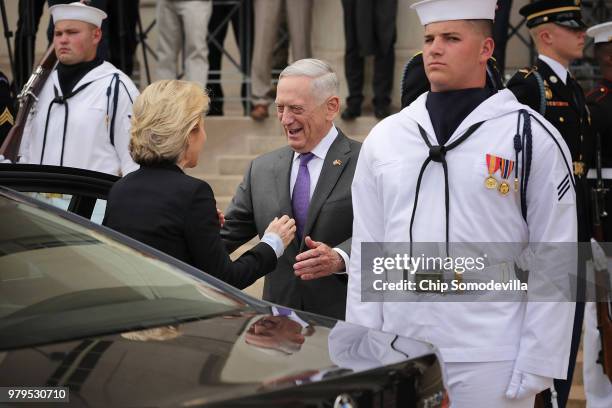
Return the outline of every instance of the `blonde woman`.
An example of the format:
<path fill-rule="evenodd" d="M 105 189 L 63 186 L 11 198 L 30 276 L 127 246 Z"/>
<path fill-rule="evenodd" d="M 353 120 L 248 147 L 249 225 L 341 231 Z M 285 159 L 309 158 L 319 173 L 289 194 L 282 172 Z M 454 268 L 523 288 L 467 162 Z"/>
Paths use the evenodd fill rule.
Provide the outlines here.
<path fill-rule="evenodd" d="M 277 259 L 292 240 L 296 230 L 294 220 L 285 215 L 276 218 L 271 221 L 260 243 L 232 263 L 219 235 L 220 226 L 213 191 L 207 182 L 185 175 L 183 170 L 197 165 L 200 152 L 205 142 L 204 116 L 208 108 L 209 98 L 200 85 L 192 82 L 173 80 L 165 80 L 154 83 L 147 87 L 134 103 L 129 149 L 134 161 L 140 165 L 140 169 L 125 176 L 114 185 L 109 194 L 104 224 L 105 225 L 164 252 L 239 288 L 244 288 L 275 268 Z"/>

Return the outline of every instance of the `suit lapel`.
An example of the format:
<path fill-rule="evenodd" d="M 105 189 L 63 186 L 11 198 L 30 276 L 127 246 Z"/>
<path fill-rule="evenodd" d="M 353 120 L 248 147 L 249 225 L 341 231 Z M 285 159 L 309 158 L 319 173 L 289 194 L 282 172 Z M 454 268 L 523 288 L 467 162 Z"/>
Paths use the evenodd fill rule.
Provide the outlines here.
<path fill-rule="evenodd" d="M 346 137 L 338 128 L 338 135 L 330 147 L 325 158 L 317 184 L 309 206 L 308 216 L 304 230 L 304 237 L 309 234 L 320 212 L 321 208 L 332 191 L 344 170 L 347 166 L 350 159 L 350 146 Z"/>
<path fill-rule="evenodd" d="M 275 177 L 275 183 L 277 191 L 276 197 L 278 197 L 281 214 L 286 214 L 293 218 L 290 194 L 290 175 L 293 156 L 293 151 L 287 147 L 281 151 L 275 164 L 275 169 L 274 173 Z"/>

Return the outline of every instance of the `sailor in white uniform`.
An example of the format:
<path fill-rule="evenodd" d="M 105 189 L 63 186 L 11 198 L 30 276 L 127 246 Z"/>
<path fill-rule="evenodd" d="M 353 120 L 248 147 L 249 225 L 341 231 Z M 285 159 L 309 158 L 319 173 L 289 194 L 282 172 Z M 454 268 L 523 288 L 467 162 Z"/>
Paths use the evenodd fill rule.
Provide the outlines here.
<path fill-rule="evenodd" d="M 124 175 L 138 168 L 128 152 L 130 121 L 132 102 L 140 94 L 130 79 L 111 64 L 96 58 L 96 52 L 101 36 L 100 25 L 106 14 L 101 10 L 78 3 L 57 5 L 50 8 L 55 27 L 53 44 L 59 61 L 57 67 L 47 80 L 27 121 L 20 149 L 21 163 L 56 165 L 88 169 L 116 175 Z"/>
<path fill-rule="evenodd" d="M 361 285 L 372 271 L 362 267 L 362 243 L 379 242 L 448 243 L 512 243 L 527 252 L 530 243 L 567 243 L 572 249 L 577 237 L 576 204 L 568 148 L 558 132 L 536 112 L 518 102 L 509 90 L 496 91 L 485 87 L 487 61 L 494 51 L 491 29 L 496 0 L 427 0 L 413 4 L 425 29 L 423 59 L 431 89 L 402 111 L 382 121 L 371 131 L 362 148 L 352 187 L 354 217 L 352 251 L 350 262 L 346 320 L 369 327 L 431 342 L 439 348 L 445 364 L 452 407 L 532 407 L 536 393 L 552 385 L 553 379 L 566 377 L 575 304 L 571 302 L 429 302 L 426 294 L 414 293 L 421 300 L 414 302 L 367 302 Z M 529 288 L 535 281 L 557 277 L 556 272 L 577 259 L 566 251 L 560 254 L 556 245 L 548 245 L 554 262 L 540 266 L 545 276 L 529 274 Z"/>

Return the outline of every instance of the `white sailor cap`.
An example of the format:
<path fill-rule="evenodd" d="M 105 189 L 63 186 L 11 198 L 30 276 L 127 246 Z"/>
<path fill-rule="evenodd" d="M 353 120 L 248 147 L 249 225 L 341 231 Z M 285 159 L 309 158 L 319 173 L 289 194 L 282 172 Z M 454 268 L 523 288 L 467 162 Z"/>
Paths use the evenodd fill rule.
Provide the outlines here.
<path fill-rule="evenodd" d="M 108 16 L 105 12 L 97 8 L 88 6 L 79 2 L 74 2 L 69 4 L 65 4 L 55 5 L 49 8 L 49 10 L 53 18 L 53 22 L 56 23 L 63 20 L 75 20 L 90 23 L 101 28 L 102 20 Z"/>
<path fill-rule="evenodd" d="M 612 42 L 612 21 L 596 25 L 590 28 L 586 31 L 587 35 L 593 38 L 595 43 L 599 43 Z"/>
<path fill-rule="evenodd" d="M 466 20 L 477 19 L 494 20 L 497 4 L 497 0 L 424 0 L 411 5 L 411 8 L 415 9 L 423 26 L 436 22 L 454 20 Z"/>

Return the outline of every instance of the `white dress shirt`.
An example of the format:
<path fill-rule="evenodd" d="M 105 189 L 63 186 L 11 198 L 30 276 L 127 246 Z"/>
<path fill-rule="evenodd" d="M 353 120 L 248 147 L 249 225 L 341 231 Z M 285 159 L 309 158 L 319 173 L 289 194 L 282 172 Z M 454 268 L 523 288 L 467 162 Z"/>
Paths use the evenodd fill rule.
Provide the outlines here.
<path fill-rule="evenodd" d="M 547 64 L 553 71 L 561 80 L 563 84 L 567 84 L 567 78 L 568 72 L 567 68 L 557 61 L 547 56 L 543 55 L 539 55 L 538 58 Z"/>
<path fill-rule="evenodd" d="M 324 161 L 328 151 L 338 134 L 338 132 L 334 125 L 333 125 L 327 134 L 311 152 L 315 155 L 307 164 L 310 176 L 310 199 L 312 197 L 321 172 Z M 300 163 L 299 159 L 301 155 L 300 153 L 294 152 L 290 178 L 290 196 L 293 197 L 293 191 L 298 175 Z"/>

